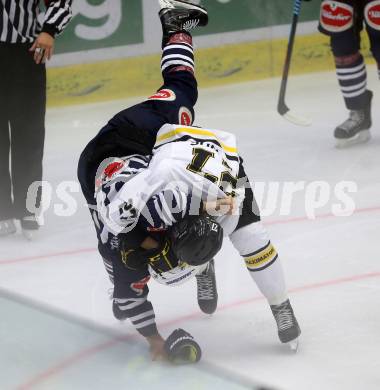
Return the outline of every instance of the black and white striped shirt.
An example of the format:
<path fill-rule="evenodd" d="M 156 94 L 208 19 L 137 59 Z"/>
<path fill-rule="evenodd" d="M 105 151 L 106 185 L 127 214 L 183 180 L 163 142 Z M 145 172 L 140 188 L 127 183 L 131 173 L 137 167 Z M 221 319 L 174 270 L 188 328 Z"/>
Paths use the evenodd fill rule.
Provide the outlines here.
<path fill-rule="evenodd" d="M 72 17 L 72 9 L 71 11 L 72 0 L 45 0 L 46 12 L 42 24 L 39 22 L 39 16 L 42 12 L 41 3 L 43 2 L 39 0 L 0 0 L 0 42 L 13 43 L 32 43 L 40 32 L 46 32 L 53 36 L 62 32 L 65 27 Z"/>

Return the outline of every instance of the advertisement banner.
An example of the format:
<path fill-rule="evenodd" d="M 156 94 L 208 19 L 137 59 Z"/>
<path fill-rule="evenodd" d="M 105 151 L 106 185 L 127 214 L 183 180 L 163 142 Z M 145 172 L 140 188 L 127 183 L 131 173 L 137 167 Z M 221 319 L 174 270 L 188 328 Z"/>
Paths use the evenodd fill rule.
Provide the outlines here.
<path fill-rule="evenodd" d="M 289 24 L 292 18 L 293 4 L 293 0 L 203 0 L 201 3 L 207 8 L 210 16 L 210 21 L 209 26 L 196 33 L 202 35 L 216 33 L 229 32 L 250 29 L 266 27 L 277 25 Z M 308 3 L 303 2 L 300 21 L 306 21 L 317 20 L 319 17 L 320 2 L 315 1 Z"/>
<path fill-rule="evenodd" d="M 122 46 L 139 43 L 143 43 L 143 21 L 142 0 L 75 0 L 73 3 L 73 18 L 63 34 L 57 40 L 56 53 L 63 53 L 83 51 L 94 49 Z"/>
<path fill-rule="evenodd" d="M 137 44 L 143 45 L 148 53 L 150 49 L 149 42 L 158 32 L 149 18 L 155 17 L 158 7 L 155 0 L 74 0 L 73 5 L 74 17 L 63 34 L 57 40 L 57 46 L 56 53 L 69 53 Z M 195 35 L 207 35 L 241 31 L 287 24 L 291 22 L 293 6 L 293 0 L 192 0 L 193 2 L 202 4 L 208 9 L 210 17 L 209 27 L 195 31 Z M 304 2 L 300 21 L 318 20 L 320 2 Z M 144 23 L 146 27 L 146 34 L 144 42 Z M 143 11 L 143 2 L 145 2 L 145 15 Z"/>

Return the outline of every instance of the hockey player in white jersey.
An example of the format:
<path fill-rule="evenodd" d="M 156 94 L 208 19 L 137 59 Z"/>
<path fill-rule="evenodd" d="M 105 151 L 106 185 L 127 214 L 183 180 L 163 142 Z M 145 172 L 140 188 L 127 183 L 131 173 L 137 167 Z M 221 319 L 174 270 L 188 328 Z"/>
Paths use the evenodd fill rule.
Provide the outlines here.
<path fill-rule="evenodd" d="M 185 231 L 185 245 L 181 242 L 179 250 L 176 240 L 181 230 L 186 230 L 188 223 L 199 223 L 198 218 L 208 218 L 216 232 L 220 226 L 243 258 L 252 277 L 268 301 L 277 322 L 280 340 L 286 343 L 290 342 L 292 348 L 296 348 L 300 331 L 287 296 L 283 272 L 277 252 L 260 220 L 250 185 L 244 173 L 242 162 L 237 150 L 235 137 L 231 134 L 221 131 L 167 124 L 160 129 L 149 165 L 139 171 L 131 171 L 130 163 L 136 156 L 118 159 L 107 159 L 98 171 L 98 185 L 96 193 L 97 205 L 101 220 L 105 227 L 115 235 L 127 234 L 137 227 L 142 227 L 149 231 L 172 231 L 164 239 L 160 239 L 150 247 L 153 252 L 127 247 L 122 250 L 125 265 L 133 268 L 141 264 L 147 264 L 150 273 L 156 281 L 172 287 L 185 282 L 207 267 L 207 254 L 200 259 L 195 253 L 196 245 L 193 239 L 188 239 Z M 107 172 L 107 167 L 118 165 L 111 177 Z M 171 247 L 174 255 L 161 255 Z M 220 246 L 217 239 L 217 251 Z M 185 228 L 181 226 L 185 220 Z M 208 239 L 213 239 L 212 234 Z"/>
<path fill-rule="evenodd" d="M 99 249 L 114 286 L 113 310 L 115 317 L 121 320 L 129 318 L 138 331 L 149 341 L 153 356 L 165 354 L 165 342 L 158 332 L 153 306 L 148 300 L 150 275 L 159 282 L 172 287 L 195 276 L 198 283 L 198 301 L 203 312 L 212 313 L 216 310 L 217 296 L 213 258 L 221 247 L 222 235 L 228 236 L 245 261 L 250 274 L 269 303 L 278 327 L 278 332 L 281 342 L 296 345 L 300 330 L 288 298 L 281 264 L 277 253 L 260 221 L 259 213 L 237 149 L 235 137 L 230 133 L 191 126 L 194 119 L 193 107 L 197 96 L 191 40 L 189 29 L 207 24 L 207 11 L 196 5 L 174 0 L 159 0 L 162 7 L 160 15 L 164 33 L 162 67 L 165 84 L 159 91 L 145 102 L 125 110 L 115 116 L 88 145 L 81 155 L 78 172 L 84 194 L 89 204 L 98 235 Z"/>

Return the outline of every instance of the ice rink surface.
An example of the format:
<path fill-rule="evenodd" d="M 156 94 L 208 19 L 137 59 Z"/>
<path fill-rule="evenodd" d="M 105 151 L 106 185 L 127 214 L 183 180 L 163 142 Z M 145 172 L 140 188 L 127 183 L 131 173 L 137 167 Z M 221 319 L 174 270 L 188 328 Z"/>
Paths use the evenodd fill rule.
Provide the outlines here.
<path fill-rule="evenodd" d="M 53 190 L 44 225 L 37 240 L 29 244 L 20 234 L 0 240 L 0 389 L 131 389 L 137 386 L 141 389 L 253 389 L 256 383 L 283 390 L 378 390 L 380 386 L 380 260 L 378 243 L 380 236 L 380 89 L 375 67 L 369 67 L 369 83 L 374 91 L 372 140 L 367 144 L 343 150 L 334 149 L 333 130 L 346 116 L 334 73 L 325 73 L 291 78 L 287 102 L 294 109 L 313 118 L 313 125 L 307 128 L 297 127 L 285 121 L 274 112 L 279 84 L 275 79 L 200 91 L 196 124 L 231 131 L 237 135 L 246 170 L 252 180 L 267 188 L 269 182 L 280 183 L 278 198 L 264 193 L 262 205 L 266 211 L 263 219 L 279 252 L 285 271 L 291 300 L 302 329 L 300 348 L 295 356 L 278 341 L 275 323 L 267 303 L 262 299 L 243 262 L 227 240 L 216 259 L 216 267 L 220 307 L 213 317 L 204 316 L 197 307 L 195 281 L 173 289 L 150 282 L 150 289 L 159 327 L 165 337 L 179 326 L 192 333 L 203 349 L 203 360 L 193 367 L 172 367 L 164 363 L 151 362 L 145 343 L 128 322 L 120 324 L 113 318 L 108 292 L 111 287 L 96 248 L 94 229 L 82 197 L 74 184 L 71 203 L 78 206 L 74 215 L 56 216 L 71 212 L 59 193 L 76 178 L 76 166 L 81 149 L 114 113 L 138 101 L 132 100 L 48 110 L 45 163 L 45 178 Z M 355 211 L 349 216 L 333 216 L 342 201 L 335 193 L 335 186 L 342 181 L 357 183 L 357 191 L 349 194 L 355 204 Z M 291 204 L 282 195 L 285 182 L 299 182 L 305 189 L 296 193 Z M 305 198 L 325 206 L 315 209 L 316 219 L 310 219 L 310 210 L 305 208 Z"/>

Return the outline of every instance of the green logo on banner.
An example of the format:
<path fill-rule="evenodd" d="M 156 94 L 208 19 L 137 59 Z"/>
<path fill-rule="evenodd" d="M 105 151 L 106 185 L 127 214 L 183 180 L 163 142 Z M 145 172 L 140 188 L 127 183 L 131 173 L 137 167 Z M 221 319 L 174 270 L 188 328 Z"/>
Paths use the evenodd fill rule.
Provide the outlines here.
<path fill-rule="evenodd" d="M 72 52 L 95 49 L 118 46 L 124 46 L 130 44 L 143 43 L 143 23 L 142 0 L 75 0 L 73 3 L 73 18 L 63 34 L 57 40 L 56 53 Z"/>

